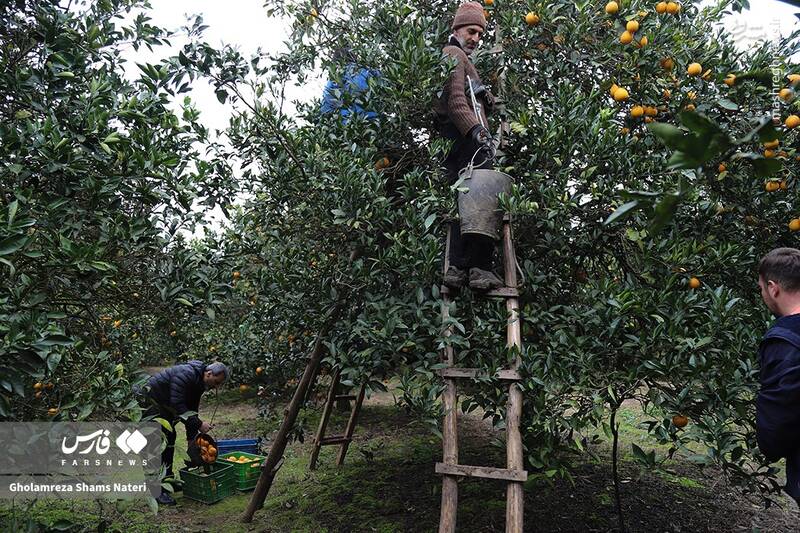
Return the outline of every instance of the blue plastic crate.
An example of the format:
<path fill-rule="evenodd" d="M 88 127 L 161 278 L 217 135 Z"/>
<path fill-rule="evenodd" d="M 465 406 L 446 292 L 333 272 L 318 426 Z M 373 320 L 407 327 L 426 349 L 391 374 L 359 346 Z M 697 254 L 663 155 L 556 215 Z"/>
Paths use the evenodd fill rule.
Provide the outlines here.
<path fill-rule="evenodd" d="M 220 455 L 236 451 L 252 454 L 259 454 L 259 443 L 260 439 L 229 439 L 227 440 L 217 440 L 218 455 Z"/>

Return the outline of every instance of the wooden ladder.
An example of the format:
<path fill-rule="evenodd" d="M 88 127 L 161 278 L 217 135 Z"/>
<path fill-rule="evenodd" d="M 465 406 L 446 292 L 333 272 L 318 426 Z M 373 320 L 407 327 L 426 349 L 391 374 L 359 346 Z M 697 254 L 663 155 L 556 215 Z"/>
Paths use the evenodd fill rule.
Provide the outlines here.
<path fill-rule="evenodd" d="M 337 396 L 336 391 L 340 382 L 341 369 L 336 366 L 327 396 L 326 401 L 314 440 L 314 444 L 309 464 L 309 470 L 315 470 L 317 461 L 322 446 L 329 445 L 341 445 L 336 463 L 338 467 L 343 464 L 349 445 L 352 440 L 355 427 L 365 394 L 365 384 L 361 386 L 357 395 L 346 394 Z M 325 434 L 334 403 L 340 400 L 356 401 L 351 410 L 350 416 L 344 434 L 326 437 Z"/>
<path fill-rule="evenodd" d="M 443 434 L 443 461 L 435 466 L 436 473 L 443 475 L 442 497 L 439 533 L 455 533 L 456 527 L 459 477 L 472 477 L 505 480 L 507 485 L 506 533 L 523 533 L 523 484 L 527 479 L 527 473 L 524 468 L 520 423 L 523 399 L 521 390 L 517 385 L 520 380 L 518 369 L 521 363 L 519 352 L 522 348 L 518 298 L 516 263 L 510 224 L 510 219 L 507 215 L 503 220 L 502 235 L 505 287 L 484 293 L 489 297 L 505 297 L 508 314 L 507 327 L 507 347 L 517 347 L 518 354 L 511 368 L 500 370 L 495 377 L 508 382 L 509 392 L 506 419 L 507 443 L 507 464 L 505 469 L 481 466 L 460 465 L 458 461 L 457 404 L 457 379 L 482 377 L 481 370 L 455 367 L 455 355 L 453 347 L 448 345 L 443 349 L 442 360 L 449 366 L 439 371 L 445 382 L 445 390 L 443 394 L 444 413 Z M 442 315 L 444 324 L 449 317 L 450 290 L 442 286 Z M 450 228 L 449 224 L 445 249 L 444 272 L 449 268 Z M 446 338 L 454 332 L 451 325 L 443 332 Z"/>

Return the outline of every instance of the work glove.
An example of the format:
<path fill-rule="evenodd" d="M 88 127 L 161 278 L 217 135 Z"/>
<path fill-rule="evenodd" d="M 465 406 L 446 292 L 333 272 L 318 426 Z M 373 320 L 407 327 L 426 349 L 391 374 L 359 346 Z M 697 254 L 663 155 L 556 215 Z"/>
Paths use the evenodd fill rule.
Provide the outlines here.
<path fill-rule="evenodd" d="M 478 145 L 488 148 L 492 146 L 492 136 L 490 131 L 485 127 L 481 125 L 475 125 L 470 132 L 472 140 Z"/>

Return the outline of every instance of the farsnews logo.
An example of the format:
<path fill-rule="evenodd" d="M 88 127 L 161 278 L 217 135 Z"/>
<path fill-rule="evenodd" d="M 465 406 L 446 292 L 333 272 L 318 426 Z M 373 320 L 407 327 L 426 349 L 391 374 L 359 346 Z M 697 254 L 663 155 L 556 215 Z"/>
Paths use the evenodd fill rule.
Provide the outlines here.
<path fill-rule="evenodd" d="M 89 442 L 88 446 L 77 453 L 82 454 L 86 454 L 91 453 L 94 449 L 98 454 L 103 455 L 107 453 L 110 447 L 109 431 L 102 429 L 87 435 L 80 435 L 76 437 L 73 446 L 67 446 L 67 436 L 62 439 L 62 452 L 66 454 L 72 454 L 78 449 L 81 444 Z"/>
<path fill-rule="evenodd" d="M 111 450 L 112 435 L 108 429 L 97 429 L 99 430 L 74 437 L 70 436 L 61 439 L 61 450 L 64 454 L 74 456 L 69 459 L 61 459 L 61 465 L 91 467 L 114 466 L 134 466 L 138 464 L 147 467 L 148 459 L 135 457 L 123 460 L 124 455 L 133 454 L 139 454 L 147 445 L 147 438 L 137 429 L 132 430 L 124 429 L 114 441 L 120 450 Z M 83 458 L 79 458 L 82 454 Z"/>
<path fill-rule="evenodd" d="M 111 431 L 101 429 L 90 434 L 76 436 L 72 445 L 68 445 L 67 441 L 67 437 L 63 437 L 61 449 L 64 454 L 72 454 L 78 451 L 79 454 L 87 454 L 93 451 L 100 455 L 104 455 L 109 451 L 111 443 L 109 436 Z M 116 438 L 116 445 L 126 454 L 132 453 L 137 454 L 147 445 L 147 440 L 145 436 L 137 430 L 131 432 L 127 429 Z M 85 443 L 89 444 L 79 452 L 78 448 Z"/>
<path fill-rule="evenodd" d="M 147 440 L 145 436 L 137 430 L 134 430 L 132 434 L 129 430 L 125 430 L 116 440 L 117 445 L 121 450 L 127 454 L 130 453 L 138 454 L 147 444 Z"/>

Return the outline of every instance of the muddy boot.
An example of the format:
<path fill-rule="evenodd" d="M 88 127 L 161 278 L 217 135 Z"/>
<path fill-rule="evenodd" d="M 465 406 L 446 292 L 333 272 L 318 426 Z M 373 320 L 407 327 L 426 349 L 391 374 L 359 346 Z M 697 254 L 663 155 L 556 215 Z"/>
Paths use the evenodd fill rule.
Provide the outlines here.
<path fill-rule="evenodd" d="M 493 272 L 476 268 L 470 268 L 470 274 L 469 285 L 471 289 L 480 290 L 491 290 L 501 288 L 506 284 L 496 275 Z"/>
<path fill-rule="evenodd" d="M 444 276 L 443 281 L 444 285 L 450 288 L 454 289 L 458 289 L 462 287 L 466 281 L 466 274 L 464 271 L 453 266 L 449 266 L 449 267 Z"/>

